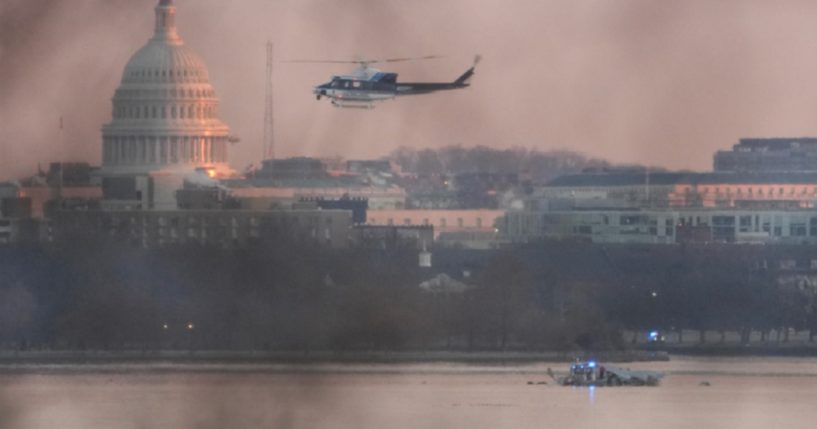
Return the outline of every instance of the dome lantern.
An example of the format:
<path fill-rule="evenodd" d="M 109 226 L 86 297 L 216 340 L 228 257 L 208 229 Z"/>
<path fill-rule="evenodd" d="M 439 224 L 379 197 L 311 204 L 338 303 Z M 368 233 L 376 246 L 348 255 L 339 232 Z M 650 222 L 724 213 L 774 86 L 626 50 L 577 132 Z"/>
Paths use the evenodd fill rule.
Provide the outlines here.
<path fill-rule="evenodd" d="M 176 9 L 171 0 L 161 0 L 155 9 L 156 13 L 155 38 L 175 42 L 181 42 L 181 41 L 176 31 L 175 20 Z"/>

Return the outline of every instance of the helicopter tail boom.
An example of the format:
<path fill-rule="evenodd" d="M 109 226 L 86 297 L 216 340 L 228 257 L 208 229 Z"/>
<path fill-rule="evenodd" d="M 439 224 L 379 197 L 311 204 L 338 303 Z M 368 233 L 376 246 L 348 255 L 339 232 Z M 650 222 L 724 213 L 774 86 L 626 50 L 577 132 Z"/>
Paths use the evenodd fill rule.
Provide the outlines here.
<path fill-rule="evenodd" d="M 476 56 L 473 65 L 460 76 L 452 82 L 440 83 L 398 83 L 397 88 L 397 95 L 414 95 L 423 94 L 436 91 L 460 89 L 466 88 L 470 86 L 470 80 L 475 73 L 475 67 L 480 60 L 480 56 Z"/>

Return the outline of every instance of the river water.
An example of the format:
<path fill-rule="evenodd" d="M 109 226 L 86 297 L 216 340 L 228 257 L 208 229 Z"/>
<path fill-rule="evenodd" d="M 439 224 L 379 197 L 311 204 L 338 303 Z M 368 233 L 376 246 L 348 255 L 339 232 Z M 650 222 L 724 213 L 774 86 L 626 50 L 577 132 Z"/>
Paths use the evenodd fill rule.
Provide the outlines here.
<path fill-rule="evenodd" d="M 158 364 L 74 366 L 68 365 L 0 366 L 0 429 L 193 428 L 295 428 L 386 429 L 449 428 L 453 429 L 542 428 L 709 428 L 817 428 L 817 359 L 760 358 L 718 359 L 674 358 L 670 361 L 626 365 L 635 368 L 667 371 L 660 387 L 579 388 L 554 386 L 545 375 L 546 368 L 565 369 L 565 364 L 544 364 L 507 366 L 450 364 L 331 365 L 292 366 L 282 365 L 204 365 Z"/>

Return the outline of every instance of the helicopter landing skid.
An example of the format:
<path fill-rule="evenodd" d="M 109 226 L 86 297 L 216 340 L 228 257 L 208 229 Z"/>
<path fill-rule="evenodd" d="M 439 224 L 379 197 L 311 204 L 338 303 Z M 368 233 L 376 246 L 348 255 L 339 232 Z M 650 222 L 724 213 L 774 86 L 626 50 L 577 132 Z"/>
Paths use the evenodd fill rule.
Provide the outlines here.
<path fill-rule="evenodd" d="M 338 102 L 334 100 L 331 103 L 334 107 L 339 108 L 344 108 L 365 109 L 374 109 L 374 104 L 370 103 L 350 103 Z"/>

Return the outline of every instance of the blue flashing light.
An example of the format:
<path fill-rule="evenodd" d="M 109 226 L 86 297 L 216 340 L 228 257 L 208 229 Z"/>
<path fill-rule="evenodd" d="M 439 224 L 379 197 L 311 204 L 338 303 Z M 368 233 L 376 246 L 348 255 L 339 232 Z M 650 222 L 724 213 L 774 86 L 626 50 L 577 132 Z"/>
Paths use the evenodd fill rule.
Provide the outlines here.
<path fill-rule="evenodd" d="M 649 337 L 651 340 L 655 340 L 658 338 L 659 334 L 659 332 L 657 331 L 652 331 L 649 333 Z"/>
<path fill-rule="evenodd" d="M 595 368 L 596 366 L 596 362 L 594 361 L 589 361 L 588 363 L 588 367 L 591 368 Z"/>

